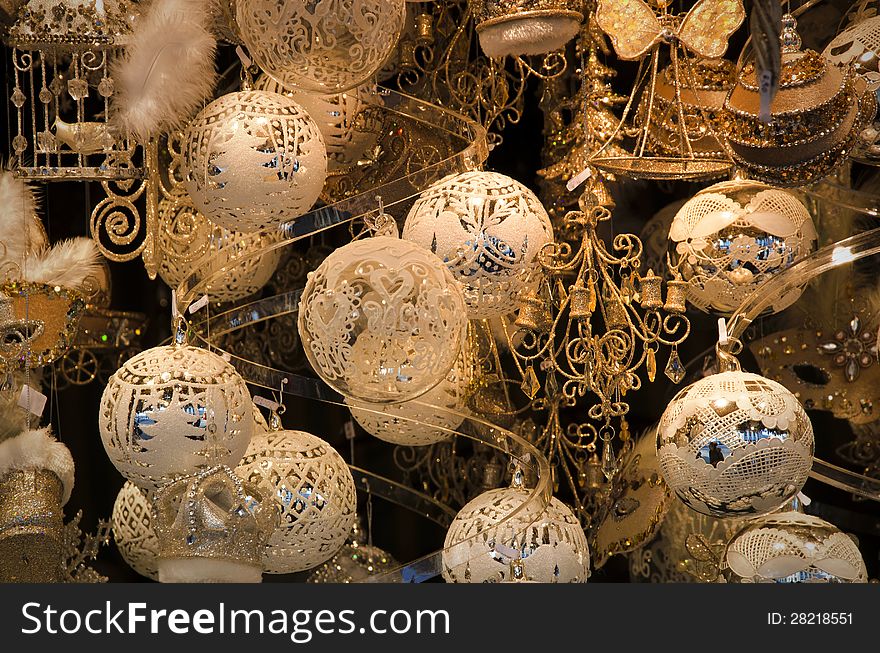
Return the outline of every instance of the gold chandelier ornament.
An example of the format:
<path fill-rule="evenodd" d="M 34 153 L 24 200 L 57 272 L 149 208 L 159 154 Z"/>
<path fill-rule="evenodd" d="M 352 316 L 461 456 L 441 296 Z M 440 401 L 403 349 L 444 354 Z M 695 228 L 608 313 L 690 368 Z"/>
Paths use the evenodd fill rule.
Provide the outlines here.
<path fill-rule="evenodd" d="M 583 3 L 579 0 L 477 0 L 475 13 L 476 29 L 483 52 L 490 58 L 546 54 L 562 48 L 577 35 L 584 17 L 580 10 Z"/>

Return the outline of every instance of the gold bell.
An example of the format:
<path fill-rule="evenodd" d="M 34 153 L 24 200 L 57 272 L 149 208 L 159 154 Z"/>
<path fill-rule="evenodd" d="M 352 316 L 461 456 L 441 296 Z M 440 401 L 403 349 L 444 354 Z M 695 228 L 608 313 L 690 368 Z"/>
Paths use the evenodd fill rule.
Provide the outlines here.
<path fill-rule="evenodd" d="M 402 40 L 399 44 L 399 65 L 400 69 L 404 70 L 416 68 L 417 66 L 415 54 L 415 43 L 410 40 Z"/>
<path fill-rule="evenodd" d="M 593 309 L 590 305 L 590 291 L 583 283 L 580 278 L 576 283 L 569 288 L 569 314 L 572 319 L 588 319 L 592 316 Z"/>
<path fill-rule="evenodd" d="M 682 280 L 671 280 L 667 282 L 667 295 L 666 302 L 664 306 L 664 310 L 669 313 L 684 313 L 686 309 L 685 301 L 688 283 Z"/>
<path fill-rule="evenodd" d="M 612 329 L 625 328 L 629 323 L 626 307 L 621 300 L 615 297 L 610 299 L 606 303 L 606 325 L 608 329 Z"/>
<path fill-rule="evenodd" d="M 652 270 L 648 270 L 647 274 L 639 278 L 640 294 L 640 303 L 643 308 L 649 310 L 655 310 L 663 306 L 661 285 L 663 280 L 654 274 Z"/>
<path fill-rule="evenodd" d="M 537 296 L 535 292 L 532 292 L 522 300 L 518 315 L 515 323 L 517 327 L 525 328 L 537 332 L 548 332 L 552 326 L 553 320 L 547 307 L 544 301 Z"/>
<path fill-rule="evenodd" d="M 423 13 L 418 15 L 416 21 L 417 37 L 419 44 L 429 44 L 434 42 L 433 22 L 433 18 L 431 14 Z"/>

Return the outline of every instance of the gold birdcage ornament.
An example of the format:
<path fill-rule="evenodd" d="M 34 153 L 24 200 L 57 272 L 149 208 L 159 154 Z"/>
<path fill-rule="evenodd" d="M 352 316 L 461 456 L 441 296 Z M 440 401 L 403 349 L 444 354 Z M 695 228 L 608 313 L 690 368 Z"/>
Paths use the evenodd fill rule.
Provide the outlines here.
<path fill-rule="evenodd" d="M 706 104 L 719 85 L 714 81 L 707 86 L 707 80 L 718 75 L 709 75 L 697 65 L 698 61 L 719 59 L 726 51 L 728 38 L 738 29 L 746 15 L 741 0 L 700 0 L 685 14 L 672 13 L 667 2 L 659 2 L 650 7 L 645 1 L 598 0 L 595 16 L 596 23 L 609 37 L 619 59 L 640 62 L 633 90 L 623 114 L 619 128 L 624 134 L 636 138 L 630 155 L 615 155 L 602 148 L 591 158 L 591 164 L 603 172 L 635 178 L 659 180 L 698 180 L 722 177 L 732 168 L 732 162 L 722 148 L 705 148 L 705 141 L 716 141 L 712 108 Z M 667 70 L 660 72 L 661 45 L 669 46 L 669 63 Z M 632 125 L 625 126 L 629 118 Z"/>

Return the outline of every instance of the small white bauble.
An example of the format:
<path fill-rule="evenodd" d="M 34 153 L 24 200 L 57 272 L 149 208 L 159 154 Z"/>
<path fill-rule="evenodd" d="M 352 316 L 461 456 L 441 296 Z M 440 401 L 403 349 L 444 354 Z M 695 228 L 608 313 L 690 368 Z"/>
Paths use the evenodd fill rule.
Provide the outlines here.
<path fill-rule="evenodd" d="M 298 331 L 307 357 L 314 370 L 326 383 L 346 397 L 370 403 L 389 403 L 415 399 L 439 383 L 450 371 L 458 355 L 467 327 L 465 303 L 459 286 L 439 259 L 415 244 L 387 236 L 375 236 L 352 242 L 334 251 L 309 276 L 299 304 Z"/>
<path fill-rule="evenodd" d="M 307 212 L 318 198 L 326 180 L 327 157 L 323 138 L 317 126 L 304 109 L 291 99 L 277 93 L 249 90 L 226 94 L 210 103 L 190 123 L 183 138 L 183 151 L 185 175 L 184 184 L 198 209 L 215 224 L 232 231 L 253 232 L 294 219 Z"/>
<path fill-rule="evenodd" d="M 218 278 L 206 285 L 205 291 L 214 302 L 234 302 L 250 296 L 257 292 L 272 278 L 281 256 L 281 250 L 277 249 L 255 256 L 248 255 L 262 250 L 278 240 L 277 236 L 269 234 L 235 232 L 213 224 L 196 210 L 186 191 L 175 189 L 159 202 L 159 225 L 158 236 L 160 259 L 158 274 L 167 285 L 174 289 L 183 281 L 196 272 L 201 277 L 217 274 Z M 201 260 L 208 255 L 209 260 Z"/>
<path fill-rule="evenodd" d="M 215 465 L 235 466 L 244 454 L 254 429 L 253 405 L 244 381 L 230 364 L 218 355 L 198 347 L 173 345 L 156 347 L 139 353 L 127 361 L 110 377 L 102 395 L 99 416 L 100 434 L 108 457 L 121 474 L 142 488 L 153 488 Z"/>
<path fill-rule="evenodd" d="M 331 2 L 315 2 L 311 0 L 236 0 L 236 15 L 242 41 L 259 67 L 286 87 L 296 87 L 313 92 L 330 93 L 348 90 L 366 81 L 380 69 L 396 45 L 404 24 L 405 0 L 335 0 Z"/>
<path fill-rule="evenodd" d="M 125 562 L 137 573 L 153 580 L 158 580 L 158 560 L 159 544 L 154 528 L 151 505 L 147 494 L 130 481 L 126 481 L 118 494 L 113 507 L 111 518 L 111 526 L 115 543 Z"/>
<path fill-rule="evenodd" d="M 446 263 L 456 279 L 462 284 L 470 319 L 487 319 L 510 314 L 519 308 L 520 299 L 538 268 L 537 256 L 542 247 L 553 240 L 552 227 L 546 210 L 533 192 L 512 178 L 493 172 L 471 171 L 445 177 L 422 193 L 407 216 L 402 237 L 432 251 Z"/>
<path fill-rule="evenodd" d="M 732 538 L 726 549 L 724 560 L 728 568 L 727 578 L 730 582 L 757 583 L 867 583 L 867 574 L 863 558 L 856 543 L 833 525 L 817 517 L 791 511 L 772 514 L 751 522 Z"/>
<path fill-rule="evenodd" d="M 467 393 L 472 377 L 469 361 L 462 355 L 443 380 L 418 399 L 391 404 L 373 404 L 349 399 L 345 400 L 355 421 L 369 433 L 379 439 L 396 445 L 415 446 L 429 445 L 448 439 L 464 420 L 463 412 L 466 407 Z"/>
<path fill-rule="evenodd" d="M 698 512 L 717 517 L 759 515 L 775 510 L 795 495 L 806 482 L 812 463 L 814 439 L 812 426 L 798 399 L 781 384 L 758 375 L 740 371 L 729 371 L 705 377 L 680 391 L 662 414 L 658 429 L 657 448 L 661 471 L 667 483 L 682 501 Z"/>
<path fill-rule="evenodd" d="M 242 478 L 265 489 L 275 500 L 281 515 L 280 523 L 269 540 L 264 553 L 263 568 L 266 573 L 281 574 L 307 570 L 326 561 L 339 551 L 350 533 L 356 518 L 356 493 L 353 477 L 344 460 L 328 443 L 313 435 L 300 431 L 279 430 L 255 435 L 236 473 Z"/>
<path fill-rule="evenodd" d="M 816 248 L 817 236 L 812 218 L 803 203 L 790 192 L 753 181 L 733 180 L 719 183 L 702 190 L 684 204 L 674 217 L 669 232 L 671 258 L 688 284 L 688 300 L 702 310 L 729 315 L 765 281 Z M 802 289 L 795 288 L 776 300 L 770 310 L 775 313 L 785 309 L 798 299 Z"/>
<path fill-rule="evenodd" d="M 463 507 L 453 520 L 447 532 L 442 555 L 442 576 L 448 582 L 462 583 L 503 582 L 509 580 L 510 564 L 513 559 L 521 558 L 526 578 L 538 582 L 553 583 L 586 582 L 590 574 L 589 548 L 584 532 L 575 516 L 567 506 L 554 497 L 546 508 L 538 514 L 528 509 L 500 524 L 504 517 L 523 504 L 530 495 L 530 491 L 523 488 L 509 487 L 490 490 L 478 496 Z"/>
<path fill-rule="evenodd" d="M 328 167 L 332 169 L 355 163 L 362 158 L 366 150 L 376 139 L 376 134 L 363 131 L 363 125 L 359 125 L 358 118 L 369 105 L 368 99 L 378 97 L 375 82 L 368 82 L 348 91 L 329 94 L 309 92 L 294 88 L 286 88 L 269 76 L 264 74 L 257 79 L 254 85 L 256 89 L 282 94 L 292 99 L 302 107 L 316 123 L 323 136 L 328 158 Z"/>

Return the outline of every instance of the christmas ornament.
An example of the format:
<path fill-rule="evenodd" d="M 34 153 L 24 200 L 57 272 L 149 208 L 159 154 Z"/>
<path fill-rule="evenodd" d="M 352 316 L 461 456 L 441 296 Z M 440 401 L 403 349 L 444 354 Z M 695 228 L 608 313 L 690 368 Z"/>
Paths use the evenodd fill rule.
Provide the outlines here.
<path fill-rule="evenodd" d="M 121 556 L 130 567 L 139 574 L 153 580 L 158 580 L 158 565 L 159 545 L 156 533 L 151 502 L 147 494 L 130 481 L 126 481 L 120 490 L 114 503 L 111 518 L 111 526 L 114 540 Z"/>
<path fill-rule="evenodd" d="M 278 235 L 235 232 L 212 224 L 195 208 L 186 192 L 181 189 L 174 189 L 159 203 L 159 249 L 161 253 L 159 275 L 166 284 L 175 289 L 186 279 L 196 273 L 205 278 L 216 275 L 214 280 L 206 284 L 205 291 L 211 300 L 219 302 L 234 302 L 257 293 L 272 277 L 283 252 L 277 248 L 260 255 L 255 254 L 277 242 Z"/>
<path fill-rule="evenodd" d="M 767 513 L 781 506 L 799 491 L 806 481 L 812 462 L 814 443 L 812 426 L 798 399 L 782 385 L 755 374 L 734 370 L 708 376 L 681 390 L 673 399 L 662 415 L 658 429 L 657 448 L 661 471 L 667 483 L 682 501 L 698 512 L 718 517 L 754 515 Z"/>
<path fill-rule="evenodd" d="M 394 444 L 408 446 L 420 446 L 433 444 L 448 439 L 464 420 L 462 413 L 466 408 L 469 387 L 473 379 L 472 362 L 462 355 L 443 380 L 417 399 L 391 404 L 372 404 L 346 398 L 346 404 L 350 407 L 352 416 L 362 428 L 379 439 Z"/>
<path fill-rule="evenodd" d="M 307 357 L 312 367 L 325 382 L 346 397 L 373 403 L 400 402 L 418 397 L 440 382 L 452 368 L 465 335 L 467 320 L 464 298 L 452 275 L 439 259 L 415 244 L 387 236 L 377 236 L 352 242 L 334 251 L 309 276 L 299 304 L 298 329 Z"/>
<path fill-rule="evenodd" d="M 854 66 L 856 73 L 863 77 L 868 85 L 868 89 L 876 91 L 880 86 L 880 16 L 873 16 L 857 22 L 841 32 L 826 46 L 822 53 L 823 57 L 833 64 L 846 67 L 850 65 Z"/>
<path fill-rule="evenodd" d="M 756 583 L 766 582 L 785 583 L 867 583 L 867 574 L 862 556 L 855 541 L 831 524 L 817 517 L 793 511 L 770 514 L 749 523 L 731 539 L 725 554 L 729 582 Z"/>
<path fill-rule="evenodd" d="M 373 575 L 387 573 L 400 565 L 391 555 L 379 548 L 369 543 L 369 539 L 356 523 L 349 539 L 338 553 L 332 558 L 311 572 L 306 582 L 313 583 L 350 583 L 361 582 Z"/>
<path fill-rule="evenodd" d="M 859 133 L 876 112 L 876 102 L 871 93 L 865 93 L 865 83 L 856 79 L 853 68 L 833 66 L 815 51 L 800 49 L 801 41 L 795 29 L 796 21 L 788 14 L 783 19 L 782 43 L 783 47 L 779 89 L 769 108 L 769 119 L 762 119 L 760 96 L 754 61 L 747 64 L 739 71 L 737 84 L 725 101 L 725 134 L 735 161 L 754 179 L 781 186 L 798 186 L 810 184 L 833 172 L 845 159 Z"/>
<path fill-rule="evenodd" d="M 669 232 L 670 256 L 674 270 L 688 282 L 688 300 L 702 310 L 729 315 L 767 279 L 788 267 L 797 260 L 816 249 L 817 235 L 810 213 L 799 199 L 789 192 L 760 183 L 742 180 L 734 180 L 716 184 L 700 191 L 683 205 L 675 215 Z M 797 288 L 774 301 L 771 311 L 775 313 L 785 309 L 798 299 L 802 290 Z"/>
<path fill-rule="evenodd" d="M 266 543 L 278 524 L 278 514 L 271 499 L 266 497 L 251 484 L 242 481 L 226 465 L 209 468 L 195 475 L 182 477 L 159 489 L 156 495 L 156 530 L 159 547 L 158 573 L 160 582 L 260 582 L 262 577 L 261 560 Z"/>
<path fill-rule="evenodd" d="M 365 130 L 362 124 L 361 114 L 368 106 L 374 106 L 378 98 L 376 83 L 367 82 L 348 91 L 329 94 L 314 93 L 294 88 L 286 88 L 269 76 L 264 74 L 257 79 L 254 85 L 254 89 L 283 94 L 290 98 L 302 107 L 315 122 L 323 137 L 328 158 L 328 166 L 330 171 L 343 166 L 355 164 L 363 157 L 367 149 L 375 140 L 375 135 Z"/>
<path fill-rule="evenodd" d="M 332 93 L 351 89 L 372 77 L 383 65 L 395 46 L 403 28 L 405 13 L 405 0 L 338 0 L 332 3 L 316 3 L 305 0 L 237 0 L 236 15 L 241 38 L 256 63 L 267 73 L 286 87 L 295 87 L 318 93 Z"/>
<path fill-rule="evenodd" d="M 470 318 L 486 319 L 510 314 L 518 308 L 521 297 L 534 280 L 538 267 L 537 256 L 542 247 L 553 240 L 552 227 L 547 213 L 534 193 L 514 179 L 501 174 L 483 171 L 472 171 L 446 177 L 421 194 L 407 216 L 402 237 L 432 251 L 446 263 L 456 280 L 462 284 Z"/>
<path fill-rule="evenodd" d="M 309 210 L 319 196 L 326 177 L 326 152 L 322 136 L 316 124 L 298 104 L 283 95 L 253 90 L 245 90 L 224 95 L 209 104 L 190 123 L 185 133 L 183 150 L 185 174 L 184 184 L 198 209 L 214 224 L 233 231 L 246 232 L 259 231 L 296 218 Z"/>
<path fill-rule="evenodd" d="M 218 464 L 236 465 L 246 450 L 253 431 L 252 403 L 245 383 L 232 366 L 221 357 L 205 349 L 177 344 L 157 347 L 141 352 L 127 361 L 110 377 L 102 395 L 99 416 L 100 433 L 108 457 L 121 474 L 143 489 L 161 486 L 179 477 Z"/>
<path fill-rule="evenodd" d="M 544 54 L 563 48 L 578 32 L 584 17 L 579 10 L 582 4 L 576 0 L 481 0 L 477 4 L 476 14 L 477 22 L 476 29 L 483 52 L 489 57 L 515 56 Z"/>
<path fill-rule="evenodd" d="M 532 492 L 522 487 L 513 486 L 488 491 L 479 495 L 461 509 L 449 527 L 444 544 L 442 570 L 444 581 L 459 583 L 501 582 L 509 580 L 510 562 L 520 558 L 527 577 L 533 581 L 552 583 L 586 582 L 590 574 L 590 557 L 586 537 L 576 517 L 566 505 L 553 496 L 547 507 L 539 512 L 527 509 L 507 519 L 502 519 L 525 503 Z"/>
<path fill-rule="evenodd" d="M 342 457 L 322 439 L 302 431 L 275 430 L 254 437 L 237 471 L 241 477 L 262 488 L 266 497 L 272 497 L 281 515 L 280 523 L 271 536 L 262 555 L 264 572 L 282 574 L 306 570 L 325 562 L 340 550 L 356 519 L 356 492 L 351 472 Z"/>

